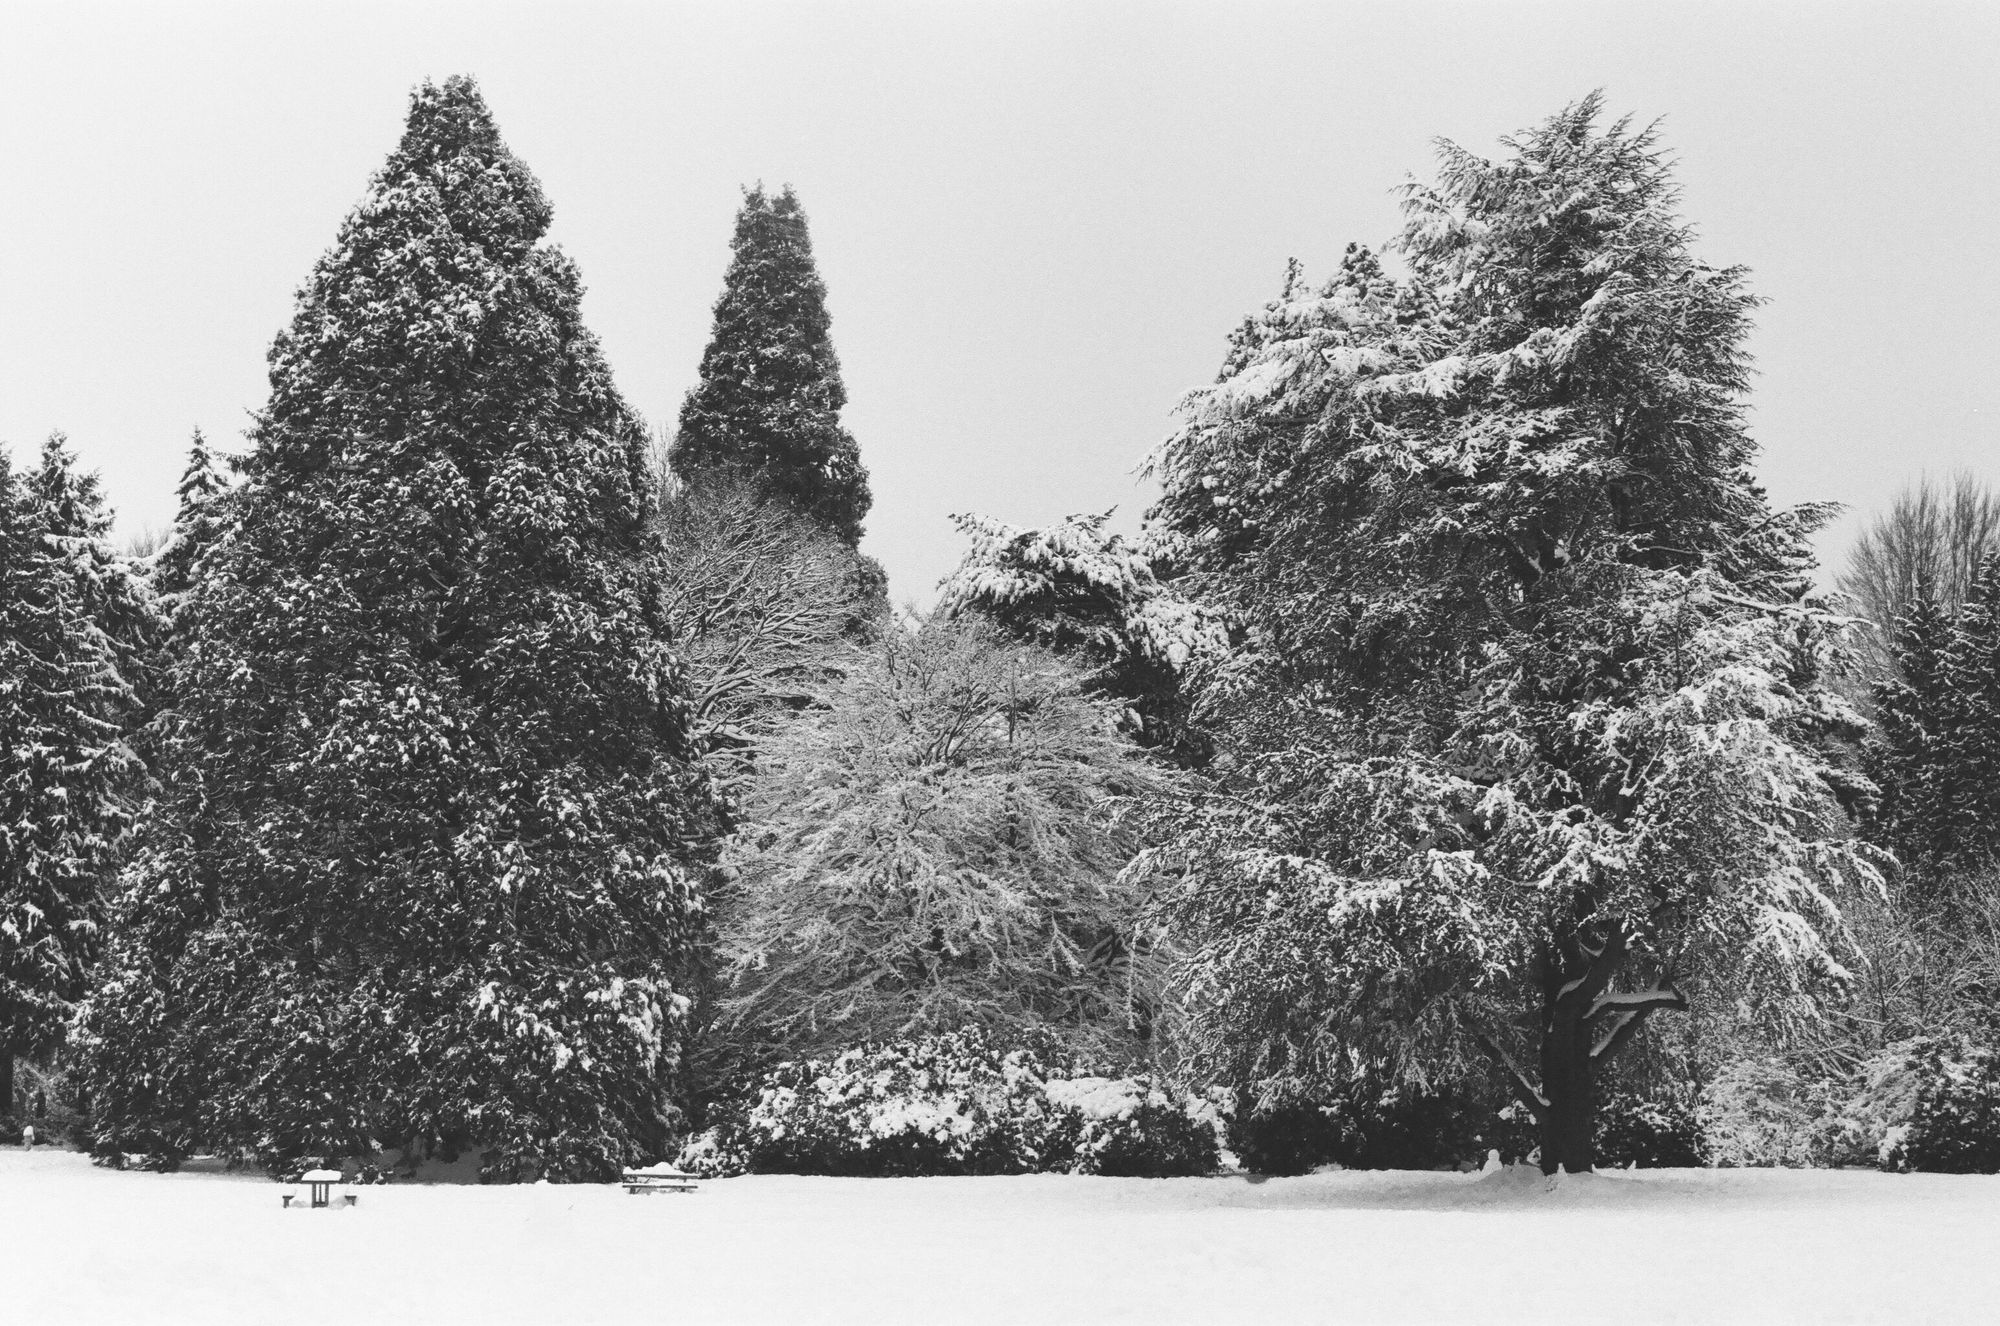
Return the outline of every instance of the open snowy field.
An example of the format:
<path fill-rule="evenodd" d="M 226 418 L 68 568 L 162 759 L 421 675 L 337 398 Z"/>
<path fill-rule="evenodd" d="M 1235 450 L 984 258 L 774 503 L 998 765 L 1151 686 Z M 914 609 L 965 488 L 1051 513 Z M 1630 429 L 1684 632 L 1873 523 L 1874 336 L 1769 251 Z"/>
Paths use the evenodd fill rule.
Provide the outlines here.
<path fill-rule="evenodd" d="M 281 1210 L 278 1186 L 263 1178 L 197 1173 L 162 1175 L 100 1171 L 72 1152 L 0 1150 L 0 1247 L 7 1322 L 552 1322 L 1591 1321 L 1993 1321 L 2000 1310 L 2000 1178 L 1785 1171 L 1648 1171 L 1567 1181 L 1555 1191 L 1525 1174 L 1336 1173 L 1255 1183 L 1239 1177 L 1162 1181 L 1058 1177 L 892 1180 L 753 1177 L 712 1183 L 696 1194 L 629 1197 L 614 1187 L 392 1186 L 369 1190 L 354 1210 Z"/>

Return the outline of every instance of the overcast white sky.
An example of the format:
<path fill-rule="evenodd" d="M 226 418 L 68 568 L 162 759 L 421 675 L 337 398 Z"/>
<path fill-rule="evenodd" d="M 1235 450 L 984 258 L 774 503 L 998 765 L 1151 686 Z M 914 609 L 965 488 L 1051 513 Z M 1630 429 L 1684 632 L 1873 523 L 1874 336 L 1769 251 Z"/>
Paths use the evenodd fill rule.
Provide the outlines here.
<path fill-rule="evenodd" d="M 286 4 L 17 5 L 0 0 L 0 433 L 19 456 L 60 427 L 104 477 L 124 530 L 167 522 L 190 427 L 233 447 L 265 393 L 264 354 L 303 278 L 396 140 L 411 85 L 462 71 L 477 76 L 512 148 L 537 172 L 556 208 L 555 233 L 590 283 L 585 308 L 629 400 L 653 421 L 670 424 L 699 364 L 741 184 L 792 182 L 808 210 L 875 505 L 864 547 L 886 563 L 896 597 L 925 599 L 959 554 L 948 513 L 973 509 L 1025 524 L 1116 504 L 1133 525 L 1147 498 L 1134 470 L 1182 392 L 1213 377 L 1233 323 L 1276 291 L 1288 255 L 1324 275 L 1349 240 L 1379 243 L 1396 228 L 1393 185 L 1429 168 L 1436 135 L 1482 150 L 1599 85 L 1616 111 L 1663 117 L 1708 260 L 1748 265 L 1761 295 L 1755 423 L 1777 500 L 1840 499 L 1855 509 L 1822 545 L 1837 560 L 1857 524 L 1919 471 L 1969 467 L 2000 483 L 2000 429 L 1992 399 L 2000 353 L 2000 4 L 1489 3 L 1269 4 Z"/>

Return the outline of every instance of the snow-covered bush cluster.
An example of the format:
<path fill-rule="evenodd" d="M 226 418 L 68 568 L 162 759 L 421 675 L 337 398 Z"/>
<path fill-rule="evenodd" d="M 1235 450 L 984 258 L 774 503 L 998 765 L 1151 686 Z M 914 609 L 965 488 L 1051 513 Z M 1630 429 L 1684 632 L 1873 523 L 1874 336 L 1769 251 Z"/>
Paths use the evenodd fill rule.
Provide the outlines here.
<path fill-rule="evenodd" d="M 1175 1097 L 1148 1076 L 1111 1077 L 1080 1074 L 1049 1039 L 1038 1045 L 1005 1043 L 971 1030 L 853 1048 L 832 1058 L 782 1062 L 759 1077 L 745 1100 L 724 1108 L 716 1125 L 688 1142 L 679 1164 L 700 1174 L 793 1173 L 858 1176 L 1064 1173 L 1162 1177 L 1208 1173 L 1219 1163 L 1215 1132 L 1196 1104 Z"/>
<path fill-rule="evenodd" d="M 1933 1044 L 1915 1058 L 1918 1093 L 1908 1126 L 1884 1146 L 1884 1160 L 1918 1171 L 1992 1174 L 2000 1171 L 2000 1047 L 1963 1044 Z"/>
<path fill-rule="evenodd" d="M 1481 1162 L 1491 1150 L 1510 1163 L 1538 1158 L 1539 1143 L 1531 1115 L 1500 1092 L 1475 1083 L 1460 1087 L 1358 1086 L 1318 1102 L 1288 1100 L 1240 1107 L 1228 1121 L 1228 1146 L 1242 1166 L 1255 1174 L 1299 1174 L 1327 1164 L 1366 1169 L 1458 1169 Z M 1599 1163 L 1648 1168 L 1706 1164 L 1706 1145 L 1692 1095 L 1645 1095 L 1619 1089 L 1601 1099 L 1595 1129 Z"/>

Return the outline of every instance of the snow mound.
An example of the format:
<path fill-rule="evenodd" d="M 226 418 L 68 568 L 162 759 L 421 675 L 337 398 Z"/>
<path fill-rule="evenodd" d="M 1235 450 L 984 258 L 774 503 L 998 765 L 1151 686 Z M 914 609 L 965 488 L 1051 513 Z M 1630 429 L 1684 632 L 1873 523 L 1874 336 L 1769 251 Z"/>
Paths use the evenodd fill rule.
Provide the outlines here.
<path fill-rule="evenodd" d="M 1091 1119 L 1114 1119 L 1128 1117 L 1147 1102 L 1149 1097 L 1157 1095 L 1144 1080 L 1132 1078 L 1082 1077 L 1071 1079 L 1050 1079 L 1044 1085 L 1044 1096 L 1054 1107 L 1074 1109 Z M 1165 1096 L 1159 1096 L 1159 1103 L 1165 1103 Z"/>

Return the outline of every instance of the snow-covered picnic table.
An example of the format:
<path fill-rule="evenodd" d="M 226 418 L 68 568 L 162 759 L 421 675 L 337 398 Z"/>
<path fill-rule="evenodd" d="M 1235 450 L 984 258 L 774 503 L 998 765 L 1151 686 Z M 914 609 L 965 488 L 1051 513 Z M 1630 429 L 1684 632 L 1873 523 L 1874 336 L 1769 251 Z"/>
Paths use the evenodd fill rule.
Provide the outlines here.
<path fill-rule="evenodd" d="M 328 1169 L 316 1169 L 305 1172 L 299 1179 L 308 1186 L 311 1208 L 322 1208 L 330 1205 L 333 1185 L 343 1182 L 344 1176 L 340 1171 Z M 294 1187 L 286 1190 L 282 1197 L 282 1205 L 288 1208 L 300 1197 L 299 1191 Z M 343 1189 L 342 1195 L 345 1205 L 357 1205 L 358 1195 L 348 1186 Z"/>

